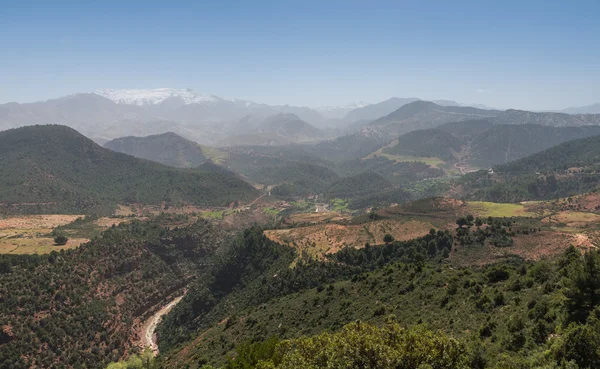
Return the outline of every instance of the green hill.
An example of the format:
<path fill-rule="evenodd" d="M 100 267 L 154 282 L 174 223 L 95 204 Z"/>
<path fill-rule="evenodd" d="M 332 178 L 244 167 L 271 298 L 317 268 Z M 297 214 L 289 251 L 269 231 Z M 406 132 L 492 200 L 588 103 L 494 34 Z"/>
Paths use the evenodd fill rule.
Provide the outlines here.
<path fill-rule="evenodd" d="M 206 261 L 223 243 L 224 231 L 201 220 L 189 227 L 179 227 L 185 220 L 162 216 L 150 222 L 135 221 L 109 229 L 100 237 L 73 250 L 68 250 L 42 255 L 0 255 L 0 318 L 3 327 L 0 331 L 0 368 L 22 369 L 29 368 L 99 368 L 126 355 L 131 345 L 130 339 L 135 318 L 148 318 L 147 311 L 157 304 L 173 298 L 173 294 L 181 294 L 183 289 L 194 277 L 203 272 L 198 266 Z"/>
<path fill-rule="evenodd" d="M 159 326 L 161 354 L 157 363 L 160 368 L 201 368 L 206 362 L 222 368 L 276 368 L 278 364 L 269 366 L 257 365 L 259 360 L 283 360 L 273 357 L 272 347 L 283 341 L 277 352 L 284 355 L 301 347 L 310 347 L 294 365 L 290 364 L 284 368 L 310 368 L 325 367 L 323 363 L 337 363 L 336 358 L 347 364 L 331 365 L 342 368 L 458 368 L 457 364 L 440 359 L 429 366 L 419 364 L 438 357 L 434 345 L 429 353 L 399 365 L 382 337 L 372 339 L 380 343 L 376 348 L 361 341 L 371 335 L 372 325 L 387 327 L 397 321 L 404 327 L 421 331 L 409 347 L 416 352 L 433 336 L 421 324 L 436 332 L 443 341 L 448 334 L 456 340 L 468 368 L 594 368 L 600 365 L 598 350 L 599 304 L 596 298 L 600 255 L 596 250 L 582 256 L 573 246 L 557 259 L 526 262 L 515 256 L 502 262 L 485 266 L 453 266 L 452 255 L 466 250 L 510 248 L 496 244 L 499 238 L 512 242 L 512 237 L 535 238 L 527 220 L 497 219 L 476 220 L 485 227 L 476 226 L 463 217 L 463 225 L 455 232 L 433 230 L 424 237 L 408 241 L 396 241 L 356 249 L 348 246 L 322 260 L 306 260 L 288 268 L 295 255 L 291 250 L 270 241 L 257 229 L 247 230 L 212 268 L 209 278 L 196 280 L 185 297 Z M 349 332 L 348 323 L 354 323 L 352 343 L 340 341 L 336 332 Z M 387 363 L 373 361 L 389 353 Z M 364 362 L 379 363 L 372 366 L 359 364 Z M 316 356 L 324 359 L 318 363 L 313 361 Z"/>
<path fill-rule="evenodd" d="M 551 199 L 589 192 L 598 188 L 600 183 L 600 135 L 566 142 L 546 150 L 510 163 L 493 167 L 494 174 L 485 171 L 481 171 L 467 175 L 460 181 L 465 197 L 474 199 L 504 202 Z"/>
<path fill-rule="evenodd" d="M 330 188 L 326 191 L 329 198 L 351 198 L 385 190 L 392 187 L 392 184 L 382 176 L 373 172 L 365 172 L 359 174 L 343 178 L 332 184 Z"/>
<path fill-rule="evenodd" d="M 600 126 L 562 127 L 557 127 L 529 124 L 499 124 L 495 125 L 486 120 L 470 120 L 472 121 L 454 122 L 442 125 L 437 128 L 413 131 L 399 137 L 396 145 L 383 149 L 383 153 L 392 155 L 422 157 L 437 157 L 447 162 L 463 162 L 472 166 L 482 168 L 488 168 L 494 165 L 503 164 L 519 159 L 567 141 L 596 135 L 600 135 Z"/>
<path fill-rule="evenodd" d="M 555 171 L 578 167 L 588 168 L 592 169 L 600 165 L 600 136 L 594 136 L 566 142 L 525 158 L 503 165 L 498 166 L 496 170 L 500 172 L 508 172 L 543 171 Z"/>
<path fill-rule="evenodd" d="M 455 157 L 456 153 L 460 152 L 463 145 L 463 141 L 451 134 L 438 129 L 412 131 L 399 137 L 397 145 L 383 150 L 384 153 L 392 155 L 426 157 L 437 157 L 446 161 L 452 161 Z"/>
<path fill-rule="evenodd" d="M 168 132 L 163 134 L 144 137 L 135 137 L 131 136 L 114 139 L 104 144 L 104 147 L 114 151 L 149 160 L 171 166 L 185 168 L 195 168 L 206 161 L 206 157 L 202 151 L 201 147 L 196 143 L 171 132 Z"/>
<path fill-rule="evenodd" d="M 118 203 L 139 203 L 152 204 L 185 202 L 200 205 L 226 205 L 236 200 L 245 201 L 257 196 L 256 191 L 248 184 L 232 175 L 198 170 L 173 168 L 112 151 L 101 147 L 71 128 L 54 125 L 26 127 L 0 132 L 0 198 L 3 202 L 1 212 L 76 212 L 105 211 Z"/>
<path fill-rule="evenodd" d="M 495 125 L 489 129 L 473 137 L 470 149 L 471 162 L 476 165 L 487 167 L 494 165 L 507 163 L 547 149 L 567 141 L 591 136 L 600 135 L 600 127 L 596 126 L 568 127 L 552 127 L 532 124 L 514 125 L 503 124 Z"/>
<path fill-rule="evenodd" d="M 270 192 L 274 195 L 285 197 L 303 196 L 313 194 L 319 194 L 325 192 L 330 185 L 340 177 L 332 170 L 319 165 L 295 162 L 289 162 L 277 166 L 265 167 L 258 171 L 257 175 L 263 178 L 263 183 L 269 185 L 278 185 Z"/>

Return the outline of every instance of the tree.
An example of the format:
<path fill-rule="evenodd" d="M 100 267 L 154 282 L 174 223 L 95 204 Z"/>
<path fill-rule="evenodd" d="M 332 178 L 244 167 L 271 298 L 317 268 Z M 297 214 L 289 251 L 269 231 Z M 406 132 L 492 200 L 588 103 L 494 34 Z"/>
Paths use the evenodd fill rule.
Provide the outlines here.
<path fill-rule="evenodd" d="M 62 235 L 59 235 L 54 238 L 55 245 L 64 245 L 68 242 L 68 238 L 66 236 Z"/>
<path fill-rule="evenodd" d="M 341 331 L 334 333 L 325 332 L 317 336 L 280 342 L 275 351 L 275 355 L 270 360 L 260 361 L 255 368 L 262 369 L 301 369 L 324 368 L 367 368 L 390 369 L 434 368 L 441 369 L 464 369 L 469 368 L 469 358 L 466 348 L 462 343 L 439 332 L 433 332 L 420 327 L 415 327 L 408 329 L 403 329 L 389 318 L 387 324 L 380 328 L 359 321 L 346 325 Z"/>
<path fill-rule="evenodd" d="M 384 243 L 388 244 L 393 242 L 394 241 L 394 237 L 390 234 L 385 234 L 383 239 Z"/>
<path fill-rule="evenodd" d="M 566 288 L 564 294 L 567 299 L 566 303 L 570 321 L 584 322 L 588 317 L 589 313 L 600 303 L 600 253 L 595 251 L 591 251 L 584 254 L 582 262 L 578 261 L 572 264 L 567 273 L 568 277 L 565 282 Z"/>
<path fill-rule="evenodd" d="M 437 243 L 433 239 L 429 241 L 427 251 L 430 256 L 435 256 L 437 252 Z"/>
<path fill-rule="evenodd" d="M 456 224 L 461 228 L 469 224 L 467 218 L 463 217 L 459 217 L 456 221 Z"/>

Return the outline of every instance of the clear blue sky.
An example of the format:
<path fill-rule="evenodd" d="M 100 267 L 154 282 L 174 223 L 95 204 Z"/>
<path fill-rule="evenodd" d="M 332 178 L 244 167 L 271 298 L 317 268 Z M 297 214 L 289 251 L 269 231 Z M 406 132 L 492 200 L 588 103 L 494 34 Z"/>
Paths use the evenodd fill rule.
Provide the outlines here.
<path fill-rule="evenodd" d="M 480 103 L 503 108 L 554 109 L 600 102 L 600 1 L 450 1 L 337 1 L 333 0 L 263 1 L 111 1 L 51 1 L 3 0 L 0 10 L 0 102 L 28 102 L 100 88 L 153 88 L 162 87 L 191 88 L 201 92 L 274 104 L 315 105 L 342 104 L 352 101 L 376 102 L 393 96 L 456 100 L 467 103 Z"/>

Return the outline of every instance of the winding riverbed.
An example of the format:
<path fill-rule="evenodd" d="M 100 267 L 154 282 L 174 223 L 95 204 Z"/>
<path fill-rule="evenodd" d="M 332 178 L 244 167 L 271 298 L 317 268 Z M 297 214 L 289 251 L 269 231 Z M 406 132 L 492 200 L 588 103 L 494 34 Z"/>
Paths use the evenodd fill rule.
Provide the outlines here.
<path fill-rule="evenodd" d="M 157 326 L 161 321 L 163 316 L 173 309 L 173 307 L 179 303 L 184 296 L 181 296 L 176 298 L 170 302 L 158 311 L 152 316 L 143 324 L 141 342 L 142 347 L 149 347 L 156 356 L 159 352 L 155 331 Z"/>

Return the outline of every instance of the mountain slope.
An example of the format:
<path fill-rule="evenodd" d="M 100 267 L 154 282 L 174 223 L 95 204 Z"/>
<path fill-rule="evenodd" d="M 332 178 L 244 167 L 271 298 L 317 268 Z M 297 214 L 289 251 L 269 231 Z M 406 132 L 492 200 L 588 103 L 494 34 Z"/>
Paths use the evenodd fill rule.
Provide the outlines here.
<path fill-rule="evenodd" d="M 362 128 L 362 132 L 370 134 L 376 133 L 381 137 L 393 137 L 416 130 L 434 128 L 446 123 L 460 121 L 486 118 L 496 116 L 502 112 L 491 110 L 486 110 L 469 107 L 445 106 L 441 106 L 432 102 L 424 101 L 416 101 L 405 105 L 386 116 L 378 119 L 367 125 Z"/>
<path fill-rule="evenodd" d="M 384 153 L 395 155 L 404 155 L 422 157 L 437 157 L 444 160 L 449 161 L 453 160 L 456 153 L 460 152 L 463 145 L 463 141 L 451 134 L 441 130 L 432 129 L 430 130 L 421 130 L 410 132 L 399 137 L 397 145 L 387 149 L 384 149 Z"/>
<path fill-rule="evenodd" d="M 103 145 L 104 147 L 113 151 L 123 153 L 140 158 L 149 160 L 171 166 L 184 168 L 188 167 L 197 167 L 207 160 L 198 144 L 169 131 L 163 134 L 144 137 L 124 137 L 112 140 Z"/>
<path fill-rule="evenodd" d="M 600 182 L 600 136 L 593 136 L 563 143 L 546 150 L 512 162 L 494 167 L 492 173 L 481 171 L 467 175 L 459 181 L 461 191 L 465 197 L 474 199 L 501 202 L 512 202 L 532 200 L 540 200 L 560 198 L 588 192 L 598 189 Z"/>
<path fill-rule="evenodd" d="M 322 135 L 321 131 L 298 117 L 297 115 L 289 113 L 283 114 L 284 113 L 266 117 L 258 127 L 250 132 L 245 134 L 230 137 L 221 143 L 233 146 L 249 146 L 253 145 L 264 146 L 272 146 L 314 141 L 318 140 Z"/>
<path fill-rule="evenodd" d="M 0 367 L 14 369 L 37 368 L 103 368 L 108 362 L 117 360 L 127 354 L 132 347 L 132 337 L 139 328 L 139 322 L 148 316 L 147 312 L 156 305 L 173 298 L 173 294 L 180 294 L 185 285 L 206 269 L 198 267 L 223 244 L 226 232 L 201 220 L 189 227 L 177 227 L 179 223 L 165 216 L 149 222 L 136 221 L 110 228 L 99 237 L 74 249 L 42 255 L 22 255 L 18 258 L 0 254 L 0 260 L 5 268 L 0 273 L 0 320 L 4 323 L 0 334 Z"/>
<path fill-rule="evenodd" d="M 4 200 L 2 210 L 15 210 L 14 202 L 22 205 L 18 211 L 42 212 L 51 210 L 60 212 L 87 211 L 124 202 L 140 202 L 150 204 L 185 202 L 201 205 L 225 205 L 237 200 L 250 200 L 257 192 L 248 184 L 233 176 L 196 170 L 188 170 L 173 168 L 112 151 L 101 147 L 72 129 L 64 126 L 47 125 L 26 127 L 0 132 L 0 198 Z M 39 205 L 23 207 L 25 203 Z"/>
<path fill-rule="evenodd" d="M 419 100 L 418 98 L 401 98 L 393 97 L 389 99 L 379 103 L 367 105 L 363 107 L 357 108 L 347 113 L 343 119 L 348 122 L 352 122 L 362 120 L 368 120 L 370 121 L 385 116 L 407 104 Z"/>
<path fill-rule="evenodd" d="M 600 135 L 600 126 L 564 127 L 551 127 L 529 124 L 521 125 L 497 125 L 473 137 L 470 149 L 470 157 L 472 164 L 487 167 L 494 165 L 507 163 L 547 149 L 564 142 L 585 137 Z"/>
<path fill-rule="evenodd" d="M 448 123 L 433 129 L 418 130 L 407 133 L 399 137 L 394 146 L 383 148 L 385 154 L 404 156 L 427 157 L 436 157 L 451 163 L 462 162 L 476 168 L 485 168 L 519 159 L 567 141 L 591 136 L 600 135 L 600 126 L 562 127 L 556 127 L 528 124 L 515 125 L 511 124 L 492 124 L 488 119 Z"/>
<path fill-rule="evenodd" d="M 571 114 L 548 112 L 542 113 L 510 109 L 490 120 L 496 124 L 534 124 L 557 127 L 568 127 L 590 125 L 600 125 L 600 114 Z"/>
<path fill-rule="evenodd" d="M 516 161 L 496 167 L 498 172 L 519 173 L 527 171 L 536 171 L 540 172 L 544 171 L 565 170 L 571 168 L 583 168 L 594 167 L 600 164 L 600 136 L 594 136 L 585 138 L 569 141 L 553 147 L 549 149 Z"/>

